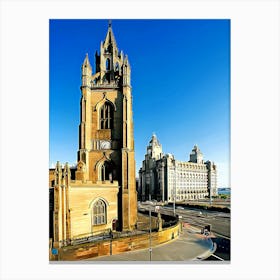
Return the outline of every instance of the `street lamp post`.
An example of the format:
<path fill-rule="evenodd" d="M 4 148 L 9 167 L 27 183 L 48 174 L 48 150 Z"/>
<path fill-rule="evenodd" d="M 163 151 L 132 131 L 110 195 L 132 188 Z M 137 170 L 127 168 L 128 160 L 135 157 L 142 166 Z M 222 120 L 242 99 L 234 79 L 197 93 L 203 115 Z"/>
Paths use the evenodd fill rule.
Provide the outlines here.
<path fill-rule="evenodd" d="M 176 205 L 176 162 L 174 159 L 174 180 L 173 195 L 173 213 L 175 217 L 176 215 L 176 209 L 175 211 Z"/>
<path fill-rule="evenodd" d="M 149 231 L 149 248 L 150 262 L 152 259 L 152 251 L 151 236 L 151 205 L 150 203 L 149 212 L 149 224 L 150 222 Z M 151 194 L 149 194 L 149 201 L 151 201 Z"/>

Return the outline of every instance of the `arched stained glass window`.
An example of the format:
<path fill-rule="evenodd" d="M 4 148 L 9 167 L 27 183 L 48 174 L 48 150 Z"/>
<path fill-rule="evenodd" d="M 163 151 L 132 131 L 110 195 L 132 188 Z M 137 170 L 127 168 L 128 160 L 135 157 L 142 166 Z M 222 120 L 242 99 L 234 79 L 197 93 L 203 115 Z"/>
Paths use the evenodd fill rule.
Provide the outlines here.
<path fill-rule="evenodd" d="M 93 224 L 96 225 L 106 224 L 106 205 L 104 201 L 100 199 L 93 205 Z"/>

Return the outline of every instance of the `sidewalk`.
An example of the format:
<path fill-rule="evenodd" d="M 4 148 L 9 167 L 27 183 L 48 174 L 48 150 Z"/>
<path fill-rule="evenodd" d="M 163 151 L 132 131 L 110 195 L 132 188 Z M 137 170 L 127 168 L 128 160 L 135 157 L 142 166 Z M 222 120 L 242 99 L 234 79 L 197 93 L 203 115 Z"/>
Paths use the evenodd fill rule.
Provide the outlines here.
<path fill-rule="evenodd" d="M 213 254 L 216 248 L 211 240 L 210 236 L 206 237 L 206 236 L 200 234 L 200 229 L 191 226 L 186 224 L 179 238 L 171 241 L 162 245 L 152 248 L 151 261 L 197 261 L 208 257 Z M 128 252 L 116 255 L 99 257 L 97 258 L 90 258 L 83 261 L 103 261 L 107 263 L 116 261 L 120 262 L 121 261 L 141 261 L 150 262 L 150 255 L 149 248 L 140 250 Z"/>

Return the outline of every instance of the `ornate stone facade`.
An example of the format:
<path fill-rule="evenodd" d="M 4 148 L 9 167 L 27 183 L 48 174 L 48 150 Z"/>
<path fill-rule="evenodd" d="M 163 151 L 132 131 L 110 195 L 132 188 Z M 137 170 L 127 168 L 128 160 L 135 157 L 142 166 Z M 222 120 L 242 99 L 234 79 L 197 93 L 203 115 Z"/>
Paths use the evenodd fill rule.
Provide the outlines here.
<path fill-rule="evenodd" d="M 139 191 L 138 195 L 139 199 L 143 201 L 147 200 L 150 193 L 152 198 L 161 201 L 173 202 L 174 200 L 178 202 L 187 200 L 202 199 L 211 196 L 217 195 L 217 166 L 211 161 L 203 162 L 203 155 L 197 145 L 195 145 L 190 155 L 190 160 L 187 162 L 177 161 L 172 154 L 163 154 L 161 145 L 154 134 L 147 148 L 147 152 L 141 168 L 139 172 Z"/>
<path fill-rule="evenodd" d="M 95 70 L 94 74 L 87 54 L 82 65 L 82 78 L 80 107 L 79 144 L 77 169 L 71 171 L 67 163 L 63 169 L 58 162 L 55 169 L 50 172 L 51 185 L 54 189 L 54 200 L 53 223 L 54 233 L 53 238 L 55 247 L 60 247 L 67 244 L 67 240 L 97 233 L 107 230 L 134 230 L 137 220 L 137 202 L 135 174 L 134 143 L 131 82 L 130 81 L 130 65 L 127 56 L 121 51 L 119 52 L 111 25 L 109 25 L 105 41 L 101 42 L 100 53 L 95 54 Z"/>

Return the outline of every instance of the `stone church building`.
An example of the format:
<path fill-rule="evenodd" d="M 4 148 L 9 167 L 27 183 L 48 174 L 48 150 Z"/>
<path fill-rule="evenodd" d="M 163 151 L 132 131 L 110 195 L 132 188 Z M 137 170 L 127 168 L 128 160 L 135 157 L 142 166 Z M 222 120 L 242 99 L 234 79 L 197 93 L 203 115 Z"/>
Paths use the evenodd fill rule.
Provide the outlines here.
<path fill-rule="evenodd" d="M 137 220 L 137 201 L 135 173 L 134 140 L 131 83 L 130 79 L 131 71 L 128 57 L 118 49 L 110 22 L 104 42 L 101 42 L 100 53 L 95 52 L 95 72 L 94 72 L 87 54 L 81 68 L 82 75 L 80 107 L 79 146 L 77 157 L 77 168 L 71 169 L 66 162 L 63 168 L 58 161 L 56 167 L 50 170 L 50 236 L 53 240 L 53 247 L 58 248 L 69 244 L 69 240 L 80 238 L 106 231 L 119 231 L 134 230 Z"/>

